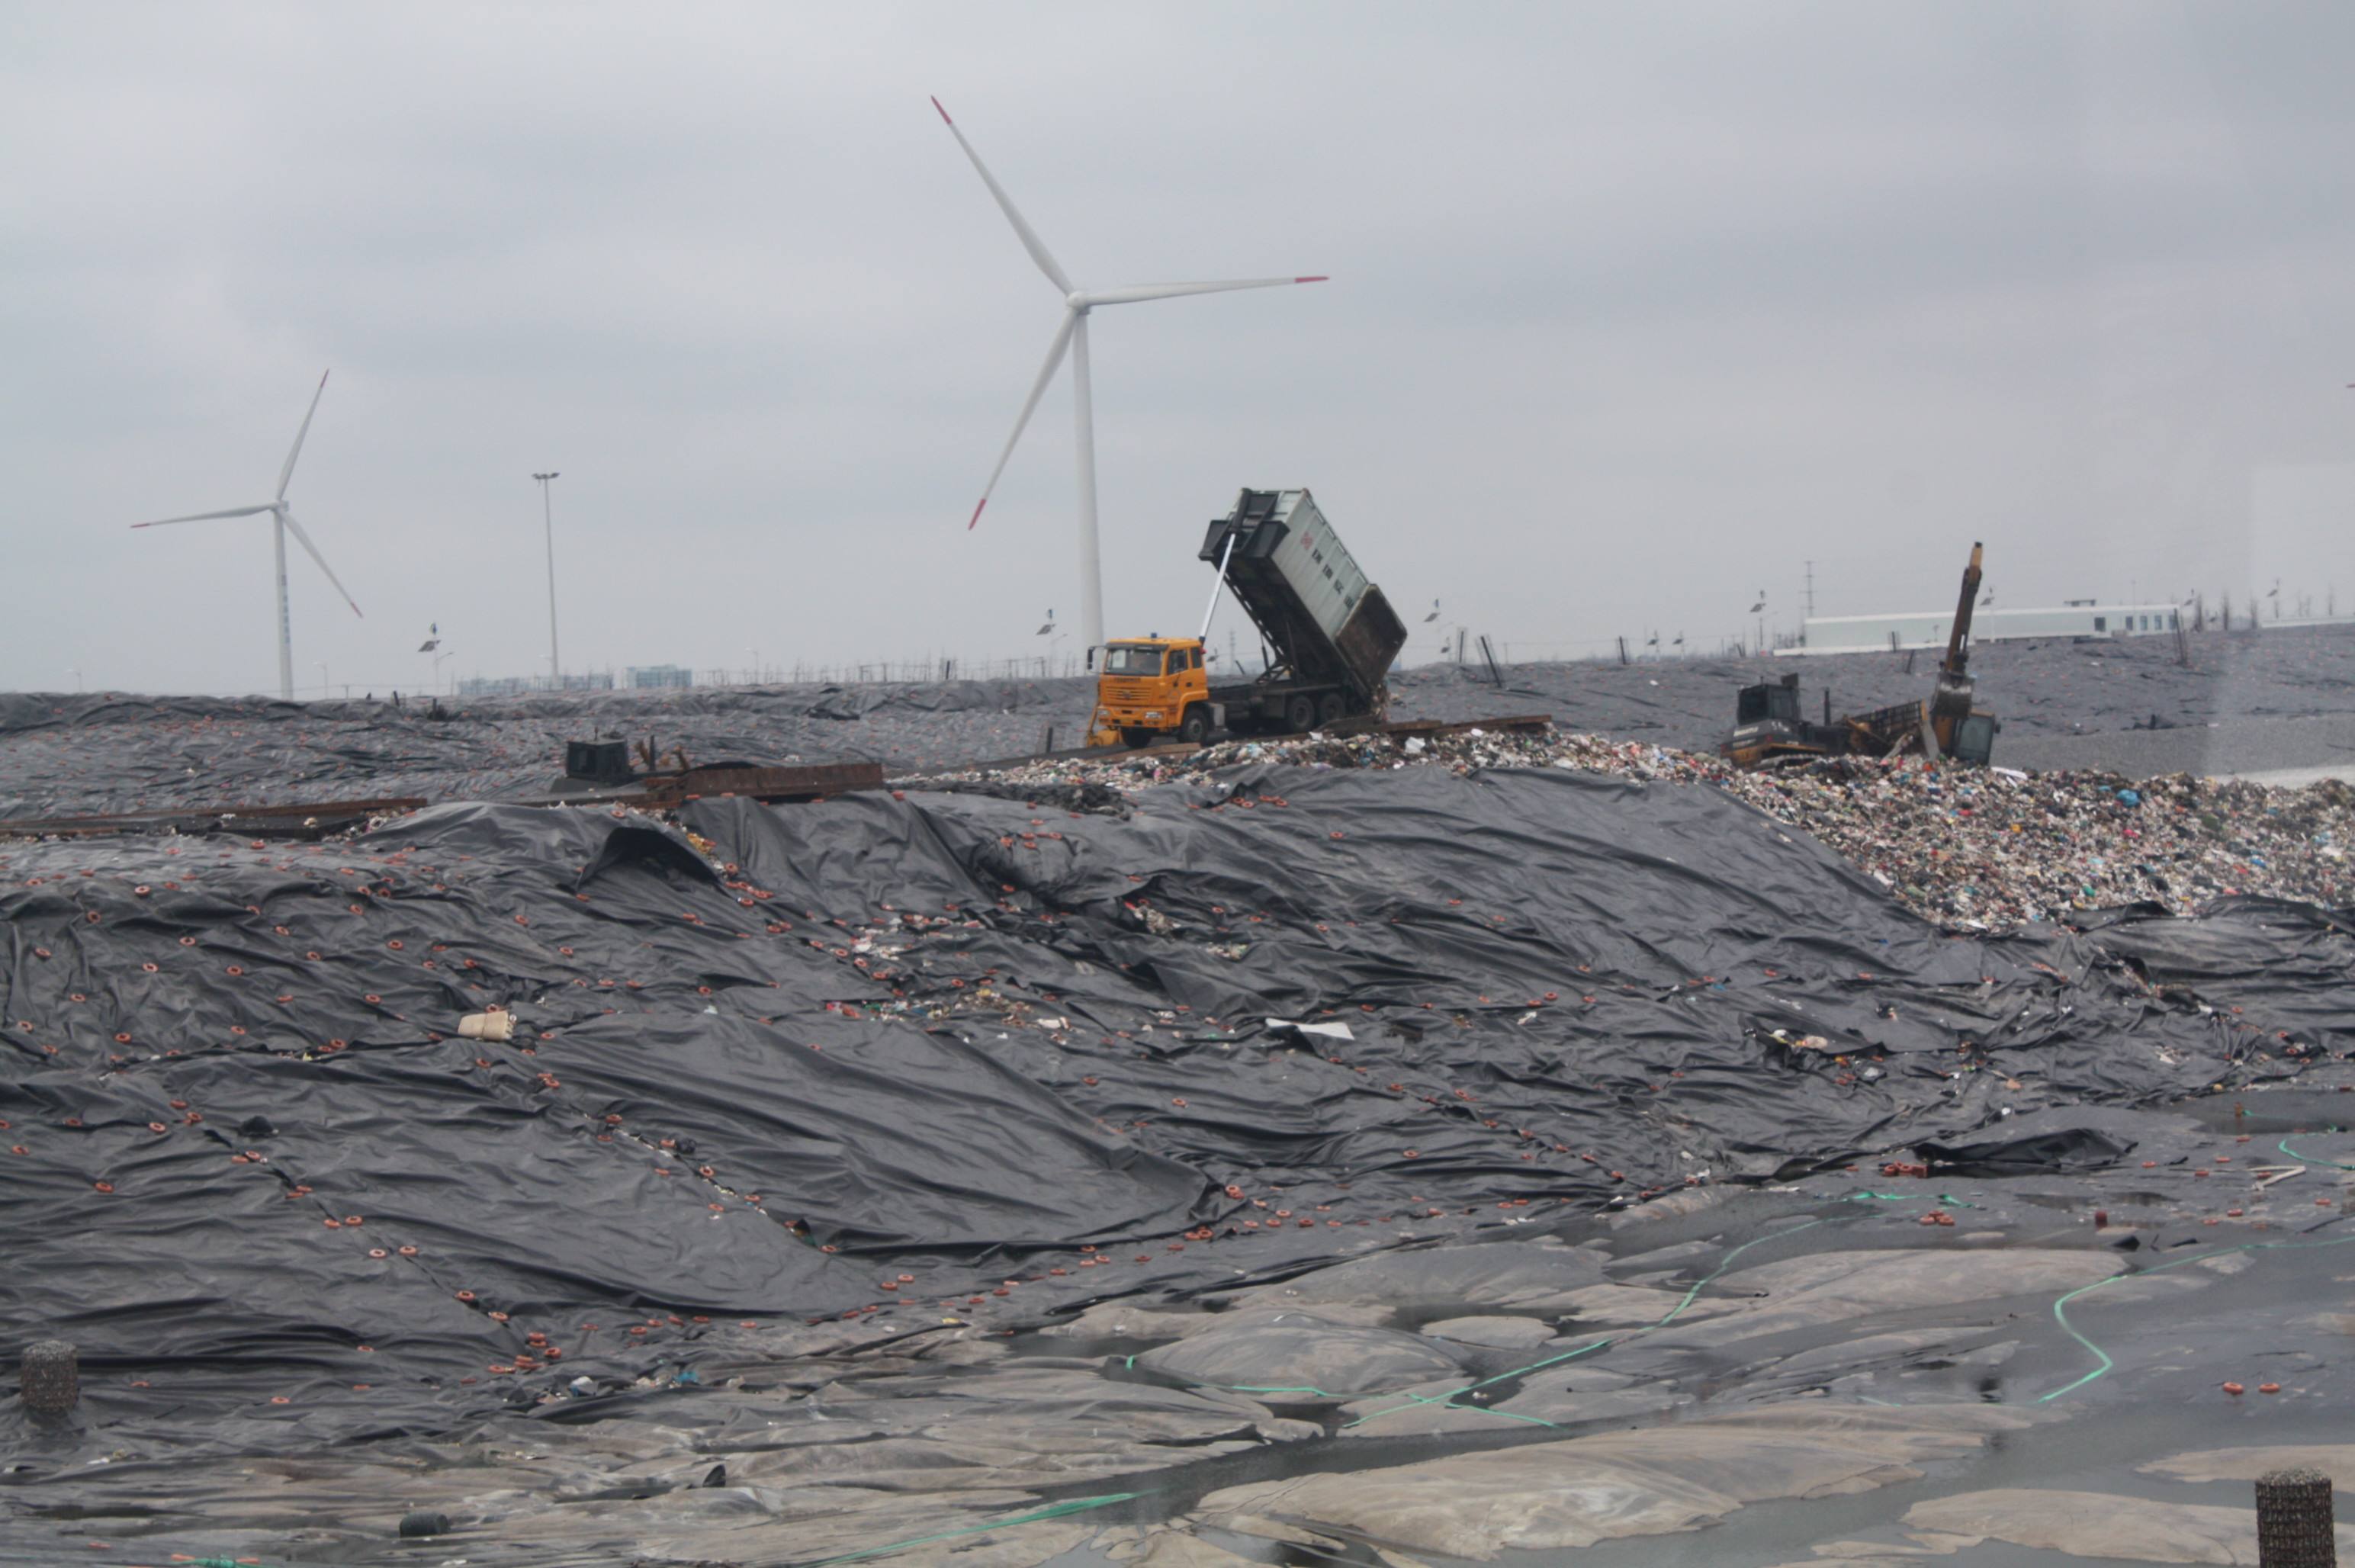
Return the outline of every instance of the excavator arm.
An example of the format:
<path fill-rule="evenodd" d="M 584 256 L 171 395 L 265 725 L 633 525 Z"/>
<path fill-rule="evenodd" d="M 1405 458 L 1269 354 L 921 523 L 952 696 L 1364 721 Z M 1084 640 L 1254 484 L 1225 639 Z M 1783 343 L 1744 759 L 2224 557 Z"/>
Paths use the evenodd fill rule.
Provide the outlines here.
<path fill-rule="evenodd" d="M 1969 637 L 1982 579 L 1983 544 L 1974 543 L 1933 697 L 1831 720 L 1828 695 L 1823 726 L 1797 722 L 1796 676 L 1786 676 L 1781 688 L 1763 684 L 1745 688 L 1737 698 L 1736 728 L 1721 752 L 1744 769 L 1796 756 L 1849 755 L 1887 757 L 1915 751 L 1933 760 L 1949 759 L 1981 764 L 1988 761 L 1997 724 L 1992 715 L 1974 712 L 1975 681 L 1968 672 Z"/>
<path fill-rule="evenodd" d="M 1938 754 L 1952 754 L 1959 727 L 1971 716 L 1976 684 L 1967 673 L 1969 631 L 1982 578 L 1983 545 L 1975 542 L 1963 579 L 1957 610 L 1951 627 L 1947 651 L 1941 666 L 1930 706 L 1928 739 L 1934 741 Z"/>
<path fill-rule="evenodd" d="M 1945 675 L 1959 677 L 1966 674 L 1968 654 L 1967 641 L 1982 577 L 1983 545 L 1975 541 L 1968 564 L 1963 576 L 1957 610 L 1951 627 L 1949 642 L 1941 668 Z"/>

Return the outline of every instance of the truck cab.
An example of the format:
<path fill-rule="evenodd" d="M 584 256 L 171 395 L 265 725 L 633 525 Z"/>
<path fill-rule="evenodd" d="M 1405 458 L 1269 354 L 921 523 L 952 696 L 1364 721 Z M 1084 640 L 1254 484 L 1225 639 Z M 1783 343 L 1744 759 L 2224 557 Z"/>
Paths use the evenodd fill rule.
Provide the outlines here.
<path fill-rule="evenodd" d="M 1219 717 L 1210 703 L 1203 645 L 1199 639 L 1154 636 L 1107 643 L 1103 655 L 1096 708 L 1086 741 L 1090 746 L 1116 745 L 1142 746 L 1170 738 L 1199 745 L 1217 725 Z"/>

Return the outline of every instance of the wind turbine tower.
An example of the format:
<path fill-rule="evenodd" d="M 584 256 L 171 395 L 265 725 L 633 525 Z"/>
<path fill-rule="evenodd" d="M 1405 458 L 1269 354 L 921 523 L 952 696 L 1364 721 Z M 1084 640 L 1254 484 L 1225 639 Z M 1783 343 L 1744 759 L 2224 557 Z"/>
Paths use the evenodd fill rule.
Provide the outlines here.
<path fill-rule="evenodd" d="M 1090 668 L 1103 639 L 1088 321 L 1094 308 L 1195 294 L 1324 282 L 1326 277 L 1303 275 L 1195 283 L 1154 283 L 1089 291 L 1075 285 L 1007 197 L 937 98 L 932 101 L 1008 220 L 1031 259 L 1062 296 L 1065 308 L 1039 372 L 968 524 L 969 532 L 976 524 L 1031 415 L 1068 351 L 1071 359 L 1076 416 L 1082 632 L 1086 640 Z"/>
<path fill-rule="evenodd" d="M 284 463 L 272 502 L 131 525 L 135 528 L 270 514 L 273 520 L 274 568 L 279 640 L 278 659 L 281 699 L 292 702 L 293 692 L 285 540 L 290 530 L 357 616 L 362 613 L 294 517 L 285 498 L 294 467 L 327 379 L 325 371 Z"/>

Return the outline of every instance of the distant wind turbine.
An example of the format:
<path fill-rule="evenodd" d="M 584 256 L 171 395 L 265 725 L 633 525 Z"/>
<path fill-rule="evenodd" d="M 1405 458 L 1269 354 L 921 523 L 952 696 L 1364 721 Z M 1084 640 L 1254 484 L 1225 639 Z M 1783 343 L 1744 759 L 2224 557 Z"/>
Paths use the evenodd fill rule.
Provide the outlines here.
<path fill-rule="evenodd" d="M 1145 284 L 1104 290 L 1082 290 L 1073 283 L 1009 199 L 936 97 L 934 104 L 1036 264 L 1063 296 L 1065 309 L 1041 368 L 968 524 L 969 532 L 976 524 L 1031 415 L 1068 350 L 1071 357 L 1076 412 L 1082 627 L 1091 665 L 1103 637 L 1091 381 L 1087 323 L 1092 308 L 1178 296 L 1328 281 L 1325 277 L 1305 275 L 1226 281 Z"/>
<path fill-rule="evenodd" d="M 288 602 L 285 539 L 290 530 L 358 616 L 362 613 L 294 517 L 285 498 L 294 466 L 327 379 L 325 371 L 283 465 L 272 502 L 135 524 L 134 528 L 268 514 L 272 515 L 279 638 L 278 663 L 282 700 L 293 700 L 291 622 Z"/>

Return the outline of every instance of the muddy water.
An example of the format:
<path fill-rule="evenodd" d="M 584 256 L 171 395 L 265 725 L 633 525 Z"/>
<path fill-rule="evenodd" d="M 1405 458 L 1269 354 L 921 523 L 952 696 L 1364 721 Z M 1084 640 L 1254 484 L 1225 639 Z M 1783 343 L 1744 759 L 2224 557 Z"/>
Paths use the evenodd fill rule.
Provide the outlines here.
<path fill-rule="evenodd" d="M 1689 1253 L 1679 1284 L 1705 1274 L 1737 1246 L 1742 1269 L 1856 1251 L 1951 1253 L 1961 1245 L 1996 1256 L 2027 1244 L 2119 1259 L 2121 1273 L 2067 1304 L 2079 1342 L 2056 1319 L 2052 1292 L 1947 1303 L 1928 1299 L 1712 1346 L 1676 1345 L 1671 1332 L 1625 1339 L 1594 1355 L 1597 1369 L 1677 1383 L 1696 1401 L 1652 1424 L 1688 1422 L 1784 1398 L 1900 1407 L 1973 1402 L 2037 1413 L 2039 1423 L 1918 1466 L 1921 1477 L 1848 1495 L 1755 1502 L 1701 1530 L 1558 1550 L 1501 1551 L 1493 1560 L 1513 1563 L 1743 1565 L 1808 1562 L 1817 1544 L 1849 1541 L 1905 1551 L 1904 1513 L 1926 1499 L 2006 1488 L 2081 1491 L 2207 1509 L 2248 1507 L 2245 1481 L 2181 1482 L 2138 1468 L 2168 1456 L 2217 1447 L 2345 1443 L 2351 1433 L 2341 1413 L 2355 1392 L 2355 1317 L 2337 1317 L 2355 1294 L 2355 1237 L 2320 1179 L 2262 1199 L 2231 1191 L 2213 1203 L 2244 1208 L 2238 1222 L 2222 1222 L 2189 1168 L 2151 1175 L 2132 1159 L 2120 1169 L 2066 1181 L 2050 1178 L 1946 1184 L 1958 1227 L 1921 1227 L 1913 1206 L 1796 1191 L 1753 1194 L 1636 1231 L 1584 1222 L 1560 1227 L 1561 1240 L 1605 1246 L 1633 1267 Z M 1122 1541 L 1175 1520 L 1222 1488 L 1314 1476 L 1354 1476 L 1378 1495 L 1401 1467 L 1550 1444 L 1631 1424 L 1606 1422 L 1284 1445 L 1125 1480 L 1141 1497 L 1094 1542 L 1055 1556 L 1056 1563 L 1110 1563 Z M 2189 1121 L 2157 1122 L 2149 1153 L 2232 1136 L 2310 1131 L 2310 1153 L 2355 1164 L 2355 1138 L 2319 1131 L 2335 1094 L 2276 1094 L 2234 1116 L 2230 1104 L 2194 1105 Z M 1339 1521 L 1293 1518 L 1319 1537 L 1315 1544 L 1285 1543 L 1204 1523 L 1195 1537 L 1253 1563 L 1378 1563 L 1390 1540 Z M 1969 1564 L 2081 1563 L 2084 1558 L 1995 1539 L 1934 1560 Z M 1500 1404 L 1520 1390 L 1510 1377 L 1489 1389 Z M 1295 1409 L 1337 1432 L 1329 1410 Z M 2114 1219 L 2098 1232 L 2086 1220 L 2094 1205 Z M 1414 1561 L 1474 1561 L 1412 1550 Z M 1090 1347 L 1118 1358 L 1127 1346 Z"/>

